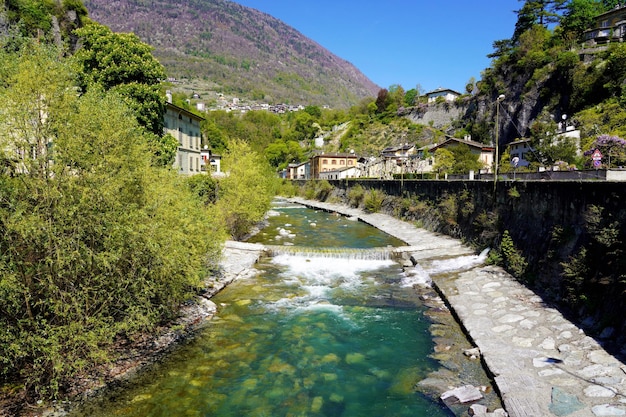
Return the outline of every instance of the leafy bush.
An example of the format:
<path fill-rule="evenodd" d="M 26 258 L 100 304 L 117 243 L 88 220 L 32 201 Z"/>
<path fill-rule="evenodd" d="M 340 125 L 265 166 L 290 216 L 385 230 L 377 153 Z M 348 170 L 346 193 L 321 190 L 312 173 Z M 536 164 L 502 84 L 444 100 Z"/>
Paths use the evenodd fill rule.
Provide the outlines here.
<path fill-rule="evenodd" d="M 0 154 L 5 170 L 0 175 L 0 326 L 0 378 L 22 376 L 29 394 L 52 398 L 74 376 L 111 358 L 110 349 L 115 337 L 131 337 L 138 331 L 150 331 L 158 324 L 175 316 L 180 306 L 195 293 L 209 269 L 218 260 L 224 235 L 217 217 L 191 193 L 182 178 L 172 171 L 151 166 L 147 136 L 118 95 L 93 90 L 79 97 L 72 87 L 73 74 L 65 62 L 58 60 L 58 52 L 33 45 L 20 56 L 10 56 L 16 62 L 0 88 Z M 12 155 L 25 147 L 37 150 L 20 160 Z M 45 114 L 42 118 L 42 97 L 46 97 Z M 0 62 L 8 58 L 0 53 Z"/>
<path fill-rule="evenodd" d="M 319 201 L 325 201 L 328 197 L 333 189 L 332 185 L 326 180 L 315 181 L 315 199 Z"/>
<path fill-rule="evenodd" d="M 500 246 L 500 251 L 502 255 L 504 266 L 507 270 L 510 273 L 517 278 L 521 278 L 524 274 L 528 266 L 527 262 L 516 247 L 510 235 L 508 230 L 505 230 Z"/>
<path fill-rule="evenodd" d="M 350 188 L 348 192 L 348 198 L 350 206 L 355 207 L 359 207 L 360 205 L 363 201 L 365 195 L 365 191 L 361 185 L 357 184 L 356 186 Z"/>
<path fill-rule="evenodd" d="M 563 270 L 563 275 L 564 299 L 572 308 L 580 307 L 587 299 L 585 295 L 583 286 L 588 275 L 589 271 L 587 256 L 587 251 L 583 246 L 577 254 L 570 257 L 568 262 L 561 263 Z"/>
<path fill-rule="evenodd" d="M 372 189 L 367 192 L 364 198 L 363 205 L 364 203 L 364 210 L 369 213 L 374 213 L 379 212 L 382 207 L 383 202 L 385 197 L 384 193 L 376 189 Z"/>
<path fill-rule="evenodd" d="M 279 184 L 278 189 L 278 195 L 279 195 L 287 197 L 292 197 L 298 194 L 298 187 L 290 180 L 283 179 L 281 183 Z"/>
<path fill-rule="evenodd" d="M 263 219 L 266 213 L 270 208 L 275 189 L 274 183 L 275 179 L 271 168 L 261 156 L 250 148 L 248 144 L 242 141 L 232 141 L 229 145 L 229 150 L 224 159 L 224 166 L 229 175 L 219 180 L 219 192 L 217 206 L 226 224 L 227 230 L 232 238 L 238 240 L 243 239 L 250 231 L 252 227 Z"/>

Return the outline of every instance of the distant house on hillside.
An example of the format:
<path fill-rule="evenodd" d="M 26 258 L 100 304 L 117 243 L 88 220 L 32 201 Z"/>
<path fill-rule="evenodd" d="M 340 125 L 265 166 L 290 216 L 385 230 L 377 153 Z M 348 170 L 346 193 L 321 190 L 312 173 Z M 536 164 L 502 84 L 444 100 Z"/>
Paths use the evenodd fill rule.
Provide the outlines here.
<path fill-rule="evenodd" d="M 280 178 L 296 180 L 310 179 L 310 161 L 298 163 L 292 163 L 286 168 L 279 173 Z"/>
<path fill-rule="evenodd" d="M 622 42 L 626 37 L 626 6 L 622 5 L 623 6 L 618 5 L 613 9 L 595 17 L 595 26 L 585 31 L 583 35 L 584 39 L 587 43 L 592 45 L 613 42 Z"/>
<path fill-rule="evenodd" d="M 213 154 L 205 144 L 205 148 L 201 152 L 201 171 L 216 176 L 222 175 L 221 168 L 221 155 Z"/>
<path fill-rule="evenodd" d="M 462 95 L 458 92 L 450 89 L 439 88 L 430 92 L 426 93 L 428 99 L 428 103 L 432 103 L 436 101 L 439 97 L 443 97 L 444 100 L 450 102 Z"/>
<path fill-rule="evenodd" d="M 179 144 L 175 161 L 174 166 L 181 174 L 190 175 L 202 173 L 201 136 L 200 123 L 205 119 L 197 115 L 167 101 L 166 106 L 166 112 L 164 118 L 164 134 L 168 133 L 178 140 Z"/>

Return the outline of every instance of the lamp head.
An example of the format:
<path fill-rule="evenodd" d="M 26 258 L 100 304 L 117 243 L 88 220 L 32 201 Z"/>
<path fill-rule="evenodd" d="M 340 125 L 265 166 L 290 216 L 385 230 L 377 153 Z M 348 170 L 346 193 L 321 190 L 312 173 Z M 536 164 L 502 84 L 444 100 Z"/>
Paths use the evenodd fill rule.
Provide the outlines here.
<path fill-rule="evenodd" d="M 497 99 L 497 101 L 500 101 L 505 99 L 505 95 L 504 94 L 500 94 Z"/>

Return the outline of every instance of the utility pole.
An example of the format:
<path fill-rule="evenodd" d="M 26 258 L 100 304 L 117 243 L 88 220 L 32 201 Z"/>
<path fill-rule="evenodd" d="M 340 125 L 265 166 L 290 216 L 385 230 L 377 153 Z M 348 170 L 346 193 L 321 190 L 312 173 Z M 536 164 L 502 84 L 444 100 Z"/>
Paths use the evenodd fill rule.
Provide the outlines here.
<path fill-rule="evenodd" d="M 500 94 L 496 100 L 496 115 L 495 138 L 495 148 L 494 171 L 494 199 L 497 185 L 498 167 L 499 151 L 498 153 L 499 147 L 499 112 L 500 102 L 505 98 L 505 94 Z"/>

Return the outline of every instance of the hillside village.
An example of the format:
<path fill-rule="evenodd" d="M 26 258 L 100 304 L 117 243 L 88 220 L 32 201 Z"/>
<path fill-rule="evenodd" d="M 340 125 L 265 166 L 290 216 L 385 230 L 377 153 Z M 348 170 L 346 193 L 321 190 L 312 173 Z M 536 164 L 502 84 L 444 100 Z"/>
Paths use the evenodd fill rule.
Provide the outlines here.
<path fill-rule="evenodd" d="M 621 179 L 621 174 L 615 172 L 622 165 L 610 163 L 610 154 L 593 160 L 590 172 L 571 172 L 576 169 L 570 164 L 558 161 L 546 166 L 536 166 L 538 158 L 529 138 L 518 131 L 513 140 L 503 140 L 503 136 L 511 137 L 510 128 L 515 126 L 513 109 L 496 100 L 501 116 L 496 122 L 496 131 L 500 129 L 500 138 L 492 137 L 486 144 L 475 140 L 469 135 L 464 135 L 462 139 L 448 135 L 442 140 L 426 146 L 419 146 L 414 143 L 405 143 L 380 149 L 377 156 L 361 156 L 353 151 L 342 153 L 323 151 L 324 137 L 316 138 L 317 149 L 308 161 L 292 161 L 288 167 L 280 172 L 279 177 L 287 179 L 329 179 L 366 178 L 389 179 L 402 177 L 428 179 L 442 178 L 453 179 L 490 179 L 494 174 L 532 179 L 573 179 L 602 178 Z M 410 118 L 417 123 L 443 126 L 463 116 L 464 109 L 459 104 L 460 92 L 445 88 L 439 88 L 424 95 L 424 104 L 418 110 L 399 109 L 398 113 Z M 597 54 L 607 50 L 610 43 L 623 41 L 626 36 L 626 29 L 623 24 L 626 6 L 619 6 L 596 17 L 594 26 L 584 32 L 582 38 L 583 46 L 578 53 L 583 60 L 590 60 Z M 434 153 L 439 149 L 449 149 L 459 145 L 467 145 L 480 164 L 480 168 L 461 174 L 450 174 L 440 171 Z M 581 127 L 577 122 L 568 120 L 566 114 L 554 116 L 555 129 L 552 136 L 555 144 L 565 141 L 574 141 L 576 149 L 576 154 L 579 158 L 588 149 L 582 149 L 581 138 Z M 259 110 L 283 113 L 303 110 L 304 106 L 296 106 L 260 104 L 241 104 L 237 98 L 228 101 L 221 95 L 213 108 L 242 113 Z M 218 171 L 217 162 L 220 156 L 211 154 L 209 150 L 203 150 L 201 157 L 203 167 L 206 160 L 213 165 L 212 171 Z M 599 172 L 598 168 L 608 168 L 614 172 L 610 175 Z M 204 102 L 196 102 L 197 109 L 206 111 Z M 438 113 L 445 113 L 442 120 L 436 119 Z M 444 107 L 444 112 L 436 110 Z"/>

